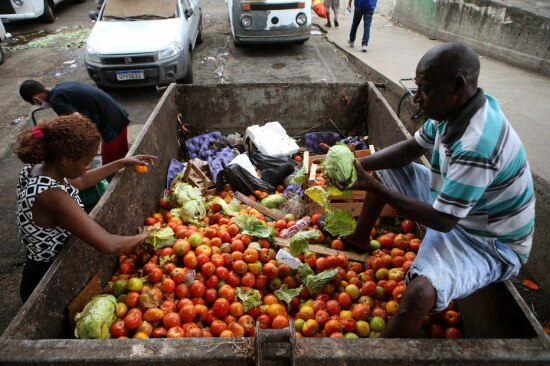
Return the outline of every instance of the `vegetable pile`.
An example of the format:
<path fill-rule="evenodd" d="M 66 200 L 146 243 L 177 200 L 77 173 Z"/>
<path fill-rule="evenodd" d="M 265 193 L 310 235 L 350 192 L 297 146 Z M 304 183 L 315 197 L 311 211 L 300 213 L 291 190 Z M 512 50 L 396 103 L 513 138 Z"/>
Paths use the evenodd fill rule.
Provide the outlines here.
<path fill-rule="evenodd" d="M 214 197 L 199 197 L 194 190 L 178 183 L 164 199 L 164 208 L 144 219 L 147 226 L 155 228 L 145 242 L 119 257 L 118 269 L 102 294 L 91 301 L 77 319 L 77 338 L 113 338 L 250 337 L 255 335 L 256 323 L 261 328 L 286 328 L 292 319 L 298 337 L 378 337 L 397 310 L 405 289 L 404 278 L 422 242 L 413 234 L 414 224 L 407 220 L 377 226 L 371 233 L 370 249 L 364 263 L 350 261 L 344 253 L 324 256 L 311 251 L 311 243 L 345 251 L 345 243 L 335 236 L 327 237 L 317 227 L 318 213 L 302 221 L 307 224 L 296 232 L 296 219 L 288 214 L 284 220 L 271 221 L 255 209 L 232 200 L 232 191 L 226 190 Z M 454 338 L 460 336 L 460 315 L 452 305 L 444 311 L 425 320 L 421 336 Z M 292 267 L 275 259 L 279 250 L 288 250 L 288 255 L 298 259 L 298 265 Z M 292 231 L 289 248 L 276 248 L 274 238 Z"/>

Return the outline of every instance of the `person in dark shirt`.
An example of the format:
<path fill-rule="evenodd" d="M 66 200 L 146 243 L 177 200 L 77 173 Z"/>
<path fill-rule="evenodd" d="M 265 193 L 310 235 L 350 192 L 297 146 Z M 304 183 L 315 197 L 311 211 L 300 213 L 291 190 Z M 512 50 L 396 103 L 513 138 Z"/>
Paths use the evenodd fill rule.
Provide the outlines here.
<path fill-rule="evenodd" d="M 45 106 L 51 106 L 58 115 L 69 115 L 77 113 L 87 117 L 95 124 L 102 138 L 101 152 L 103 165 L 111 162 L 125 157 L 128 151 L 127 128 L 129 121 L 127 111 L 109 95 L 100 89 L 78 82 L 71 81 L 60 83 L 50 89 L 35 80 L 26 80 L 21 85 L 19 90 L 22 98 L 32 105 Z"/>

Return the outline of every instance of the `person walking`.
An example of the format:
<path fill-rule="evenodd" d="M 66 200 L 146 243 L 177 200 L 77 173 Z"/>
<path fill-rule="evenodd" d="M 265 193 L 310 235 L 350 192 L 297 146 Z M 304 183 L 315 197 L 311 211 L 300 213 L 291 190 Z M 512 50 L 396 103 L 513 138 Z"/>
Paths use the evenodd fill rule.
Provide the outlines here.
<path fill-rule="evenodd" d="M 375 8 L 376 8 L 377 0 L 354 0 L 354 8 L 353 19 L 349 37 L 348 41 L 349 47 L 354 47 L 354 43 L 356 38 L 356 34 L 361 20 L 363 20 L 364 29 L 363 34 L 361 51 L 366 53 L 370 36 L 370 30 L 373 16 Z M 351 11 L 351 6 L 352 0 L 349 0 L 348 5 L 348 11 Z"/>
<path fill-rule="evenodd" d="M 98 149 L 101 138 L 94 124 L 84 116 L 74 114 L 67 116 L 60 116 L 50 121 L 42 122 L 36 127 L 27 129 L 20 134 L 14 151 L 20 160 L 26 164 L 19 175 L 16 191 L 17 195 L 17 223 L 27 255 L 20 286 L 20 294 L 22 301 L 26 301 L 52 264 L 59 253 L 73 235 L 79 238 L 103 253 L 114 254 L 123 252 L 138 244 L 148 236 L 148 232 L 143 228 L 138 228 L 138 234 L 126 236 L 111 234 L 94 221 L 84 210 L 78 194 L 79 190 L 91 187 L 101 180 L 123 168 L 138 165 L 153 165 L 156 157 L 148 155 L 129 156 L 94 169 L 87 169 Z"/>
<path fill-rule="evenodd" d="M 324 3 L 326 10 L 327 22 L 324 26 L 331 27 L 330 12 L 331 8 L 333 13 L 334 25 L 335 27 L 339 27 L 338 16 L 338 12 L 340 5 L 340 1 L 338 0 L 325 0 Z"/>
<path fill-rule="evenodd" d="M 33 105 L 44 106 L 51 106 L 58 115 L 68 115 L 77 113 L 87 117 L 95 124 L 101 136 L 102 141 L 101 148 L 102 164 L 106 164 L 124 157 L 128 151 L 127 127 L 129 123 L 128 112 L 108 94 L 102 90 L 83 83 L 73 81 L 61 82 L 51 89 L 47 88 L 37 80 L 26 80 L 21 85 L 19 91 L 22 98 L 27 102 Z"/>

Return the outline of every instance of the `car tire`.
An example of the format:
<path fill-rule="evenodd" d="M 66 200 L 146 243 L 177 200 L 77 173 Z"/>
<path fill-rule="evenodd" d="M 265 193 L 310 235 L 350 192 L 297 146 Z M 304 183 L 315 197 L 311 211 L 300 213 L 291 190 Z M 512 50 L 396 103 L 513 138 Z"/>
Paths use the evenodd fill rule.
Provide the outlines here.
<path fill-rule="evenodd" d="M 4 52 L 1 45 L 0 46 L 0 64 L 1 66 L 4 62 L 5 58 Z"/>
<path fill-rule="evenodd" d="M 44 10 L 43 14 L 40 18 L 42 22 L 49 23 L 53 23 L 55 20 L 55 16 L 53 11 L 53 7 L 48 0 L 44 0 Z"/>
<path fill-rule="evenodd" d="M 189 61 L 187 67 L 187 71 L 184 77 L 178 80 L 177 81 L 178 84 L 192 84 L 193 82 L 193 53 L 190 49 L 189 54 Z"/>
<path fill-rule="evenodd" d="M 202 30 L 203 32 L 202 21 L 202 14 L 199 23 L 199 31 L 196 40 L 196 44 L 201 44 L 203 43 Z"/>

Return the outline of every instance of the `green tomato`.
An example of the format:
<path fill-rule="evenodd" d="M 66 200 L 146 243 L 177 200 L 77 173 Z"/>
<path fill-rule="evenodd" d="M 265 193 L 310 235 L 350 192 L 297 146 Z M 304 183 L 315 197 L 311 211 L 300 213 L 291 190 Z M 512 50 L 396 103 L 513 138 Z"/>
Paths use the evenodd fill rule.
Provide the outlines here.
<path fill-rule="evenodd" d="M 371 240 L 369 245 L 369 249 L 372 251 L 379 249 L 380 249 L 381 245 L 377 240 Z"/>
<path fill-rule="evenodd" d="M 143 286 L 143 282 L 140 278 L 134 277 L 133 277 L 129 279 L 127 285 L 127 289 L 130 291 L 136 291 L 138 292 L 142 290 Z"/>
<path fill-rule="evenodd" d="M 369 324 L 372 331 L 376 333 L 381 333 L 385 328 L 385 322 L 383 318 L 378 316 L 374 316 L 369 320 Z"/>
<path fill-rule="evenodd" d="M 193 233 L 189 238 L 189 242 L 193 248 L 195 248 L 202 244 L 202 240 L 203 238 L 201 234 L 197 233 Z"/>
<path fill-rule="evenodd" d="M 301 333 L 304 325 L 305 324 L 305 320 L 301 319 L 297 319 L 295 320 L 294 321 L 294 326 L 295 330 Z"/>
<path fill-rule="evenodd" d="M 354 339 L 358 339 L 359 337 L 358 335 L 352 332 L 347 332 L 344 336 L 344 338 Z"/>

